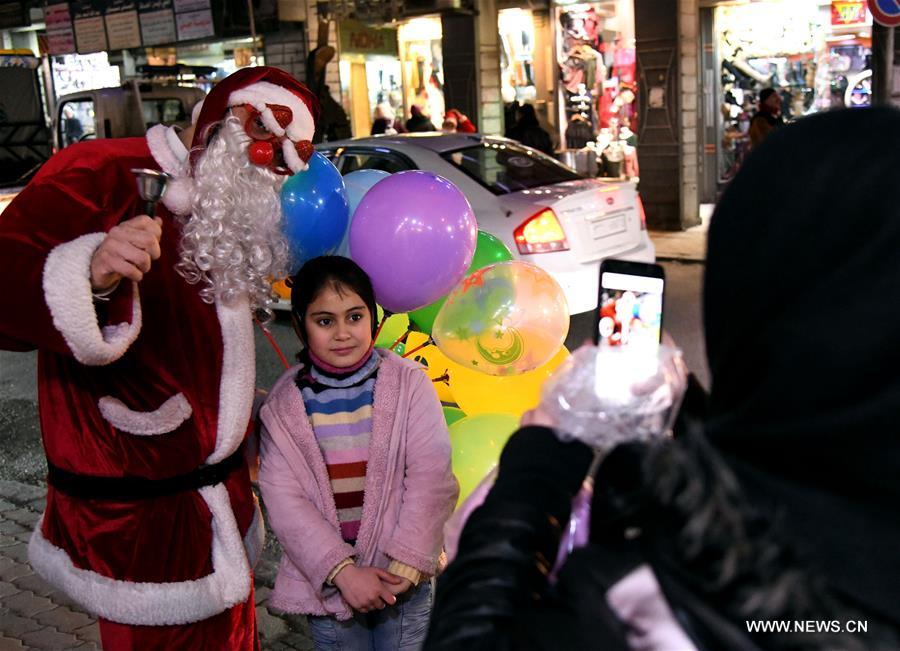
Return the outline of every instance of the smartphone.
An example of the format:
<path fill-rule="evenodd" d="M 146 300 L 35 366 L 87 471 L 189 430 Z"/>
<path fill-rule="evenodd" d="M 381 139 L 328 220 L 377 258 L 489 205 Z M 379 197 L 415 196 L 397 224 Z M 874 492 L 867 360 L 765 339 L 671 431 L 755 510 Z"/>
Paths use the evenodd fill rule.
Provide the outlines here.
<path fill-rule="evenodd" d="M 661 265 L 612 259 L 606 259 L 601 263 L 600 270 L 598 303 L 593 334 L 595 344 L 601 346 L 658 347 L 662 335 L 665 275 Z"/>

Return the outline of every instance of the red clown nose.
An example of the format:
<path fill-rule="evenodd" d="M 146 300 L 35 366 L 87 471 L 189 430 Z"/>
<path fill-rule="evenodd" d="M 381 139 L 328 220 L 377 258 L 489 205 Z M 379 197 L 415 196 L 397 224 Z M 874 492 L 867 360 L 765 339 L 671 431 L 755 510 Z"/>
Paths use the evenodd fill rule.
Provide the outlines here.
<path fill-rule="evenodd" d="M 249 146 L 248 155 L 251 162 L 256 165 L 262 166 L 266 166 L 270 164 L 274 158 L 274 149 L 271 142 L 255 141 Z"/>

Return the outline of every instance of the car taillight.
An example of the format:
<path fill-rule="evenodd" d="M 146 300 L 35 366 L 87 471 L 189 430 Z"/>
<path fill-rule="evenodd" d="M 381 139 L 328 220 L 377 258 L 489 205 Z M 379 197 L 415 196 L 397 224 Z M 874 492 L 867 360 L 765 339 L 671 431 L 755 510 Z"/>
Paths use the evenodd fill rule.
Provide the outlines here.
<path fill-rule="evenodd" d="M 641 230 L 646 230 L 646 216 L 642 201 L 638 194 L 636 197 L 637 206 L 640 220 Z"/>
<path fill-rule="evenodd" d="M 545 209 L 532 216 L 515 229 L 514 236 L 517 247 L 520 254 L 532 254 L 568 250 L 569 246 L 564 232 L 560 223 L 554 212 L 550 209 Z"/>

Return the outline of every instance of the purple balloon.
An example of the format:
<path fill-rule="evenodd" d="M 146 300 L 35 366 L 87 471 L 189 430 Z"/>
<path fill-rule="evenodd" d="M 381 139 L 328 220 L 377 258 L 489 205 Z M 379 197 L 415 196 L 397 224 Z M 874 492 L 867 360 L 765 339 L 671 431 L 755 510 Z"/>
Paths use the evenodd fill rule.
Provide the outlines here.
<path fill-rule="evenodd" d="M 449 292 L 465 275 L 474 253 L 477 239 L 477 222 L 471 206 L 460 190 L 447 179 L 427 171 L 406 171 L 393 174 L 377 183 L 365 194 L 354 214 L 349 237 L 351 256 L 371 278 L 378 302 L 387 310 L 396 313 L 410 311 L 427 305 Z"/>

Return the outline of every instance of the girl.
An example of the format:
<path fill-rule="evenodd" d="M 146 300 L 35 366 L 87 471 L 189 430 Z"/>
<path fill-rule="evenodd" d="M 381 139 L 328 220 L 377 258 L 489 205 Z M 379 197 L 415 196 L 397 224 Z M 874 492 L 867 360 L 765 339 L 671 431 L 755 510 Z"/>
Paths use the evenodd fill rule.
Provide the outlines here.
<path fill-rule="evenodd" d="M 442 544 L 442 529 L 456 502 L 459 488 L 451 471 L 449 436 L 433 385 L 419 366 L 388 351 L 373 349 L 376 307 L 371 281 L 361 268 L 348 258 L 325 256 L 308 261 L 293 279 L 292 314 L 295 330 L 305 347 L 299 365 L 287 371 L 276 383 L 260 413 L 263 425 L 259 482 L 271 525 L 284 550 L 270 603 L 281 610 L 308 615 L 315 649 L 394 650 L 419 649 L 425 638 L 432 601 L 432 581 Z"/>

